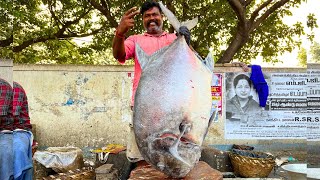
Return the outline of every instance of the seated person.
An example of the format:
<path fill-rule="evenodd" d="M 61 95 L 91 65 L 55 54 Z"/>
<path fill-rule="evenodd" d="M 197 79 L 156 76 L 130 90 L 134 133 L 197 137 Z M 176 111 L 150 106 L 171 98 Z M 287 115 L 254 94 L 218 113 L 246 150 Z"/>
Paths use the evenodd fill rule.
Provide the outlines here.
<path fill-rule="evenodd" d="M 13 91 L 11 85 L 5 80 L 1 78 L 0 79 L 0 179 L 3 180 L 12 180 L 13 178 L 13 131 L 12 133 L 13 127 L 12 106 L 12 99 Z"/>
<path fill-rule="evenodd" d="M 13 118 L 14 120 L 13 125 L 14 131 L 13 129 L 13 134 L 14 168 L 14 180 L 32 180 L 33 176 L 32 148 L 33 136 L 31 132 L 32 127 L 30 123 L 30 119 L 28 109 L 28 104 L 27 97 L 25 91 L 19 83 L 13 81 Z"/>

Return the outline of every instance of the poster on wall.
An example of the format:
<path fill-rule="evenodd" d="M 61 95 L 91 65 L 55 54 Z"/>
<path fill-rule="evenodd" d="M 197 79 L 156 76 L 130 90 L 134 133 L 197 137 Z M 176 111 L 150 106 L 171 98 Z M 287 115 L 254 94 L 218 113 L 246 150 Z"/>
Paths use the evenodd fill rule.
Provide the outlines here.
<path fill-rule="evenodd" d="M 225 78 L 225 84 L 226 90 L 224 94 L 226 99 L 225 118 L 225 138 L 228 139 L 305 139 L 307 122 L 306 118 L 307 104 L 307 92 L 306 87 L 307 73 L 263 73 L 269 87 L 269 95 L 267 100 L 266 107 L 260 107 L 258 95 L 250 79 L 250 73 L 226 73 Z"/>
<path fill-rule="evenodd" d="M 307 121 L 307 140 L 310 141 L 319 141 L 320 139 L 320 87 L 320 69 L 309 69 L 307 72 L 307 102 L 308 106 L 307 111 L 307 117 L 306 115 Z"/>
<path fill-rule="evenodd" d="M 222 114 L 222 74 L 218 73 L 214 73 L 212 78 L 211 89 L 212 101 L 212 105 L 211 114 L 216 111 L 218 111 L 219 114 Z M 217 115 L 213 121 L 216 122 L 218 121 L 218 117 Z"/>

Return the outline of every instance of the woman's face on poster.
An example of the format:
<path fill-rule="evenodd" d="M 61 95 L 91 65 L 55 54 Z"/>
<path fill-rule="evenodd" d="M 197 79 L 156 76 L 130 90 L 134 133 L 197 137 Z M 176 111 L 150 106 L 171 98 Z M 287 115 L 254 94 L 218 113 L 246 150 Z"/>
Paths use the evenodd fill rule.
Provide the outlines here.
<path fill-rule="evenodd" d="M 243 98 L 244 99 L 249 97 L 251 90 L 250 86 L 247 80 L 243 79 L 242 79 L 238 81 L 238 83 L 235 88 L 235 92 L 239 98 Z"/>

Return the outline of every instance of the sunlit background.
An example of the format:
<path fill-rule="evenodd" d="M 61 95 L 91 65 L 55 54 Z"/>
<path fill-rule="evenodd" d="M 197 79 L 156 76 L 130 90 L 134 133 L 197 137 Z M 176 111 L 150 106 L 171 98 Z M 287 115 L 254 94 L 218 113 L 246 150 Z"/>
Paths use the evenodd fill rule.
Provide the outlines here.
<path fill-rule="evenodd" d="M 284 17 L 284 22 L 289 25 L 293 25 L 295 23 L 299 21 L 302 22 L 305 27 L 305 30 L 306 34 L 310 33 L 310 29 L 308 29 L 306 23 L 308 14 L 313 13 L 314 13 L 317 19 L 317 23 L 319 27 L 315 29 L 313 29 L 313 31 L 315 35 L 314 41 L 318 42 L 319 44 L 320 40 L 320 30 L 319 26 L 320 20 L 320 13 L 319 9 L 320 5 L 320 0 L 309 0 L 305 3 L 303 3 L 298 7 L 300 8 L 292 8 L 292 11 L 293 15 L 288 17 Z M 258 64 L 261 65 L 265 67 L 300 67 L 299 62 L 298 57 L 297 59 L 299 49 L 297 47 L 293 52 L 289 53 L 290 52 L 283 53 L 285 54 L 279 57 L 279 59 L 283 62 L 281 63 L 271 64 L 264 62 L 263 63 L 262 57 L 259 57 L 255 60 L 250 63 L 254 64 Z M 304 48 L 309 52 L 310 50 L 311 42 L 308 40 L 306 35 L 302 36 L 302 47 L 300 48 Z M 308 60 L 311 56 L 307 56 Z"/>

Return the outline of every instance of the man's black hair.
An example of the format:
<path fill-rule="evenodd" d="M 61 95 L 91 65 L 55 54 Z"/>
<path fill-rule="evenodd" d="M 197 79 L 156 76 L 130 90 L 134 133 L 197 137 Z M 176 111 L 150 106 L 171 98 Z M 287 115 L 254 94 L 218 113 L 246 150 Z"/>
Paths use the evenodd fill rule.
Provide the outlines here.
<path fill-rule="evenodd" d="M 141 15 L 145 14 L 143 13 L 150 9 L 154 7 L 157 7 L 159 9 L 160 13 L 162 12 L 160 7 L 159 3 L 153 0 L 148 0 L 142 4 L 140 11 Z"/>

